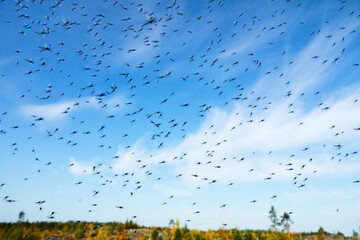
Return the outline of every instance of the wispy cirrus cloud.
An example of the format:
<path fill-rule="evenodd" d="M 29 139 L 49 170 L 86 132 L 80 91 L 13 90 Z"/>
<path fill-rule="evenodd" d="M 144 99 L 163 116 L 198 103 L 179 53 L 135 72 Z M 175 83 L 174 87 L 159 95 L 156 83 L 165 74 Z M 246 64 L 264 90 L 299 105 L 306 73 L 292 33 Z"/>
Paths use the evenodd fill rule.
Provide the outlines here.
<path fill-rule="evenodd" d="M 338 101 L 326 112 L 319 109 L 315 109 L 307 114 L 299 114 L 298 119 L 304 124 L 300 126 L 286 110 L 276 109 L 269 114 L 264 123 L 245 123 L 249 118 L 235 114 L 244 110 L 239 105 L 230 113 L 215 108 L 207 119 L 196 133 L 190 135 L 178 145 L 155 151 L 148 151 L 144 145 L 140 144 L 128 151 L 118 153 L 120 157 L 114 168 L 115 171 L 127 171 L 138 168 L 141 164 L 146 165 L 148 170 L 165 160 L 167 164 L 173 167 L 173 175 L 181 173 L 186 181 L 193 183 L 195 179 L 190 174 L 195 174 L 202 178 L 208 178 L 208 182 L 214 179 L 222 183 L 263 181 L 272 172 L 276 172 L 275 180 L 286 180 L 294 176 L 293 172 L 287 171 L 285 166 L 279 166 L 279 163 L 285 164 L 292 161 L 292 167 L 299 170 L 304 163 L 309 166 L 302 172 L 305 177 L 316 171 L 321 175 L 340 176 L 344 174 L 354 174 L 360 166 L 358 163 L 350 162 L 339 164 L 331 159 L 332 154 L 316 153 L 302 153 L 302 149 L 307 148 L 311 151 L 318 148 L 324 144 L 330 144 L 326 151 L 334 149 L 333 144 L 340 140 L 344 145 L 351 145 L 352 141 L 358 137 L 353 129 L 360 121 L 360 111 L 357 104 L 354 104 L 353 99 L 358 92 Z M 344 134 L 337 138 L 333 137 L 339 129 L 340 131 L 345 130 Z M 335 130 L 329 130 L 331 123 L 337 126 Z M 317 162 L 309 164 L 309 158 L 313 158 Z M 136 159 L 141 159 L 142 163 L 136 163 Z M 324 125 L 330 118 L 332 122 Z M 289 158 L 294 153 L 295 157 Z M 253 168 L 254 172 L 248 172 Z M 206 164 L 209 160 L 212 163 Z M 209 129 L 211 125 L 215 126 Z"/>
<path fill-rule="evenodd" d="M 356 84 L 338 90 L 334 96 L 323 96 L 318 100 L 321 104 L 306 104 L 299 93 L 304 92 L 314 95 L 314 87 L 321 87 L 333 73 L 331 60 L 336 58 L 339 49 L 330 49 L 324 33 L 316 37 L 301 51 L 296 56 L 297 61 L 290 66 L 286 63 L 279 68 L 291 81 L 290 87 L 284 85 L 283 81 L 271 82 L 264 78 L 260 78 L 253 87 L 255 93 L 266 96 L 266 102 L 263 98 L 257 102 L 258 108 L 248 108 L 246 104 L 255 105 L 250 99 L 243 103 L 235 104 L 232 111 L 228 111 L 217 108 L 213 108 L 197 131 L 175 145 L 155 150 L 150 150 L 139 141 L 135 148 L 131 148 L 128 152 L 119 153 L 118 169 L 130 169 L 136 165 L 135 159 L 142 159 L 143 163 L 149 168 L 165 160 L 167 164 L 172 165 L 174 174 L 182 173 L 187 182 L 192 183 L 202 177 L 210 181 L 215 179 L 224 183 L 235 182 L 261 181 L 275 171 L 277 180 L 287 179 L 294 175 L 292 171 L 287 171 L 285 167 L 279 167 L 279 163 L 291 162 L 298 171 L 305 164 L 309 165 L 302 174 L 309 175 L 316 171 L 320 174 L 329 174 L 335 176 L 340 176 L 345 173 L 354 175 L 354 169 L 360 167 L 358 163 L 350 162 L 339 164 L 331 159 L 335 150 L 334 145 L 342 144 L 347 151 L 353 147 L 353 141 L 359 137 L 353 129 L 359 126 L 360 118 L 360 110 L 356 101 L 360 96 L 360 87 Z M 322 58 L 328 59 L 328 63 L 311 63 L 313 55 L 316 50 L 322 53 Z M 308 164 L 309 158 L 317 159 L 316 163 Z M 344 69 L 339 66 L 335 74 L 340 74 Z M 289 87 L 292 94 L 285 98 L 285 95 Z M 197 175 L 201 177 L 196 179 L 190 175 Z M 342 37 L 337 37 L 334 41 L 340 41 Z M 319 146 L 328 146 L 324 149 L 319 149 Z M 296 105 L 290 104 L 296 101 Z M 274 91 L 271 86 L 278 90 Z"/>
<path fill-rule="evenodd" d="M 76 160 L 72 157 L 70 157 L 69 161 L 70 165 L 69 169 L 70 173 L 74 175 L 81 176 L 91 175 L 92 173 L 93 165 L 89 164 L 87 164 L 81 163 Z"/>
<path fill-rule="evenodd" d="M 54 103 L 38 104 L 28 104 L 21 107 L 20 110 L 21 114 L 27 116 L 32 116 L 43 117 L 47 121 L 60 121 L 64 119 L 72 112 L 90 108 L 95 109 L 101 109 L 106 112 L 115 112 L 124 109 L 125 105 L 126 99 L 123 95 L 117 95 L 112 97 L 100 100 L 96 97 L 90 97 L 73 100 L 63 101 L 59 101 Z M 105 105 L 109 107 L 105 108 L 100 108 Z"/>

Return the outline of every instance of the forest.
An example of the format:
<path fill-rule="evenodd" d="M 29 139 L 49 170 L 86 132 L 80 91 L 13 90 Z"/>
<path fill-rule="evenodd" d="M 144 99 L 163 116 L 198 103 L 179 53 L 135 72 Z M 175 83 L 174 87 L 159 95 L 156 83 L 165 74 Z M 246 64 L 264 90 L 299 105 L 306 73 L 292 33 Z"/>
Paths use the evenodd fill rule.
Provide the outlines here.
<path fill-rule="evenodd" d="M 41 239 L 53 240 L 58 239 L 68 240 L 72 239 L 77 240 L 83 239 L 110 240 L 198 240 L 297 240 L 358 240 L 360 238 L 355 230 L 352 237 L 346 237 L 341 233 L 331 234 L 325 231 L 321 226 L 317 232 L 300 233 L 286 232 L 285 228 L 281 231 L 270 228 L 267 230 L 249 230 L 251 229 L 239 230 L 238 228 L 228 229 L 224 226 L 216 230 L 211 230 L 203 231 L 195 229 L 189 229 L 186 224 L 181 228 L 179 221 L 170 220 L 168 227 L 149 227 L 141 226 L 131 220 L 127 220 L 123 223 L 119 222 L 109 222 L 105 223 L 95 222 L 67 221 L 69 222 L 31 222 L 19 220 L 17 223 L 0 223 L 0 239 L 9 239 L 13 240 L 24 239 L 32 240 Z"/>

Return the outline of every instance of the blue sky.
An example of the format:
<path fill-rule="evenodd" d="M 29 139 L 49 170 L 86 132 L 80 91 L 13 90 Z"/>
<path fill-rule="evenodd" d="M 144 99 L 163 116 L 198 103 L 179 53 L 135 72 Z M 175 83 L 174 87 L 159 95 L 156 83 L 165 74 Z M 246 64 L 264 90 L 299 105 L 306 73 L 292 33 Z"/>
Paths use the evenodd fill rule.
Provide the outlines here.
<path fill-rule="evenodd" d="M 0 221 L 16 221 L 18 213 L 23 210 L 30 221 L 50 220 L 51 212 L 55 212 L 53 221 L 81 220 L 94 221 L 124 221 L 131 218 L 140 224 L 166 226 L 170 219 L 177 219 L 191 228 L 208 229 L 222 226 L 257 229 L 269 229 L 268 211 L 273 204 L 279 215 L 289 211 L 293 220 L 292 231 L 316 231 L 321 226 L 330 233 L 340 231 L 349 235 L 360 226 L 360 183 L 359 142 L 360 128 L 359 37 L 359 1 L 173 1 L 146 2 L 116 1 L 10 1 L 0 2 L 0 27 L 3 33 L 0 46 L 0 150 L 1 154 L 0 169 Z M 39 210 L 38 201 L 45 201 Z"/>

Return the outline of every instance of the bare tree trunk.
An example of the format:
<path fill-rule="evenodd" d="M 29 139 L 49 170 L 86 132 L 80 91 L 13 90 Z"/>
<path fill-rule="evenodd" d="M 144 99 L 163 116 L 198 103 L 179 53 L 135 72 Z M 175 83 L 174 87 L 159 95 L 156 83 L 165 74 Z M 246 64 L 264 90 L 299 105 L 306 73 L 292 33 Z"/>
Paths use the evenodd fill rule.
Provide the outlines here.
<path fill-rule="evenodd" d="M 289 225 L 287 220 L 286 219 L 285 227 L 288 234 L 289 234 Z"/>

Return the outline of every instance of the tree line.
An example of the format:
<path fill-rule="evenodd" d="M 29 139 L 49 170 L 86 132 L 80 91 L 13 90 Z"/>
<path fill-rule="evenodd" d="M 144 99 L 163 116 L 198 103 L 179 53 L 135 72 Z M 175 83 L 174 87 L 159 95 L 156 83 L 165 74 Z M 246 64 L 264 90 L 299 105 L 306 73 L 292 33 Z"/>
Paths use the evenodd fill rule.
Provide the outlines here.
<path fill-rule="evenodd" d="M 185 223 L 185 227 L 180 227 L 179 221 L 170 220 L 168 227 L 149 227 L 141 226 L 131 220 L 127 220 L 123 223 L 119 222 L 105 222 L 107 223 L 74 221 L 62 222 L 31 222 L 25 221 L 25 214 L 23 211 L 18 214 L 18 222 L 12 223 L 0 223 L 0 239 L 9 239 L 14 240 L 25 239 L 29 240 L 46 239 L 50 240 L 55 239 L 72 239 L 77 240 L 82 239 L 91 240 L 89 239 L 104 240 L 108 239 L 117 240 L 307 240 L 305 239 L 319 240 L 334 239 L 343 240 L 347 239 L 343 234 L 338 232 L 334 238 L 329 238 L 330 234 L 320 227 L 318 232 L 304 233 L 290 233 L 290 224 L 294 224 L 290 216 L 292 214 L 286 212 L 278 218 L 275 208 L 272 206 L 269 212 L 269 217 L 271 224 L 269 230 L 248 230 L 250 229 L 241 230 L 237 228 L 227 229 L 222 227 L 217 230 L 212 230 L 202 231 L 195 229 L 189 229 Z M 359 235 L 354 230 L 354 236 Z M 352 240 L 358 239 L 358 236 L 351 239 Z M 282 226 L 282 232 L 278 229 Z"/>

